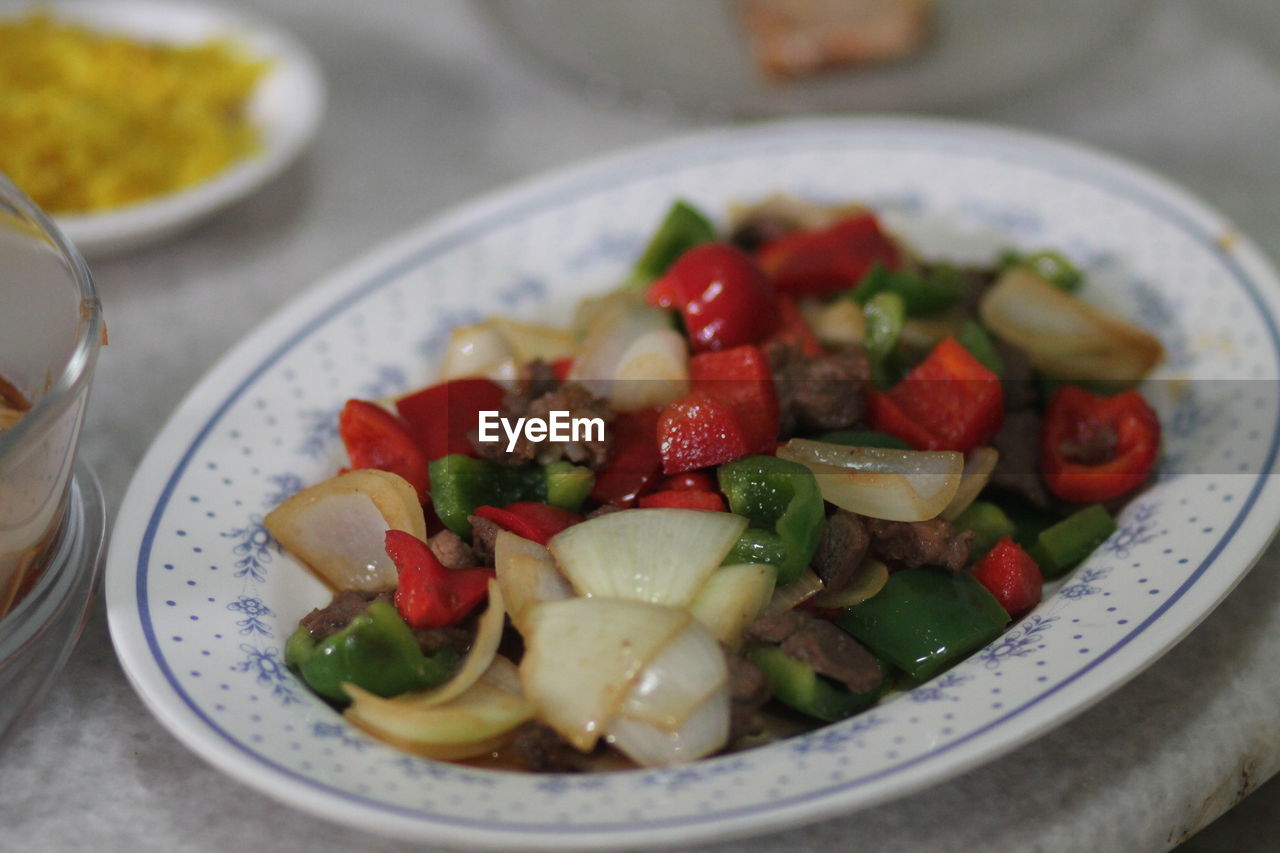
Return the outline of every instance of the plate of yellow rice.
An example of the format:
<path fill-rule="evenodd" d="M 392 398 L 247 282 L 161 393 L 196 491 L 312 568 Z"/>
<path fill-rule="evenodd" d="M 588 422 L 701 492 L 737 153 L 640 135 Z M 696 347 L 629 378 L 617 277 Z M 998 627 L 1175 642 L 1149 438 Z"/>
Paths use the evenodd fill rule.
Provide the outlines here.
<path fill-rule="evenodd" d="M 316 62 L 302 45 L 279 29 L 231 9 L 163 0 L 70 0 L 36 5 L 0 0 L 0 140 L 0 169 L 50 214 L 72 242 L 85 254 L 104 255 L 166 238 L 254 191 L 293 162 L 316 132 L 324 109 L 324 84 Z"/>

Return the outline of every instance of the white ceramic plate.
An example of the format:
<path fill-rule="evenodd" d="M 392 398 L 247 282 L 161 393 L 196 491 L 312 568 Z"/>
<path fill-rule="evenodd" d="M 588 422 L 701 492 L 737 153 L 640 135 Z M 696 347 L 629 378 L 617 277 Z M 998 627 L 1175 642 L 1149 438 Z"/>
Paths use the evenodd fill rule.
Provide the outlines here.
<path fill-rule="evenodd" d="M 134 479 L 116 525 L 106 578 L 112 636 L 132 682 L 161 722 L 213 765 L 292 806 L 372 831 L 441 843 L 552 849 L 673 843 L 745 835 L 864 808 L 944 780 L 999 756 L 1086 708 L 1141 670 L 1195 626 L 1249 569 L 1280 520 L 1280 483 L 1271 474 L 1280 437 L 1280 342 L 1275 321 L 1280 284 L 1260 256 L 1218 215 L 1167 182 L 1107 156 L 1029 134 L 959 124 L 871 120 L 792 123 L 710 133 L 616 157 L 514 188 L 419 227 L 313 290 L 242 342 L 198 385 L 155 441 Z M 1120 530 L 1037 609 L 988 647 L 943 675 L 862 715 L 768 747 L 672 769 L 600 775 L 531 775 L 476 770 L 408 756 L 363 735 L 308 692 L 281 664 L 281 644 L 304 611 L 328 599 L 322 586 L 271 541 L 262 526 L 263 513 L 298 487 L 330 476 L 344 460 L 333 424 L 347 396 L 380 397 L 431 382 L 432 362 L 451 326 L 495 311 L 530 318 L 561 318 L 577 297 L 617 282 L 672 199 L 681 195 L 711 212 L 780 189 L 824 199 L 865 199 L 926 255 L 984 262 L 1001 246 L 1060 247 L 1090 272 L 1086 295 L 1158 331 L 1170 356 L 1152 392 L 1166 429 L 1161 480 L 1123 511 Z"/>
<path fill-rule="evenodd" d="M 60 0 L 36 5 L 26 0 L 0 0 L 0 14 L 12 15 L 43 7 L 56 15 L 106 32 L 121 33 L 148 40 L 178 44 L 197 43 L 213 37 L 229 37 L 253 55 L 271 60 L 271 68 L 257 86 L 248 106 L 251 119 L 262 131 L 263 150 L 191 188 L 151 200 L 100 213 L 55 216 L 56 223 L 83 254 L 102 256 L 162 240 L 252 193 L 293 162 L 315 134 L 324 111 L 325 89 L 318 65 L 305 48 L 286 33 L 254 17 L 220 6 L 158 0 Z"/>

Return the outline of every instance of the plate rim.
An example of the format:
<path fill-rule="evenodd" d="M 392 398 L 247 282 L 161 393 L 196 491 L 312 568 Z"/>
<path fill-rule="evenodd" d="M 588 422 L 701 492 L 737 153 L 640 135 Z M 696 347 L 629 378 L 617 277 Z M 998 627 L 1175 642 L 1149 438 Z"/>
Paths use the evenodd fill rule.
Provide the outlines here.
<path fill-rule="evenodd" d="M 891 117 L 790 120 L 703 131 L 601 157 L 524 180 L 429 218 L 317 282 L 237 342 L 194 386 L 155 438 L 134 477 L 117 518 L 107 573 L 108 614 L 112 637 L 130 682 L 163 724 L 199 756 L 240 781 L 311 813 L 383 834 L 479 846 L 511 844 L 517 832 L 537 831 L 539 837 L 520 836 L 521 842 L 555 848 L 614 844 L 643 845 L 729 838 L 773 830 L 851 810 L 848 792 L 818 792 L 806 801 L 734 818 L 727 827 L 723 813 L 657 825 L 569 828 L 556 826 L 488 828 L 441 821 L 438 817 L 332 789 L 251 753 L 242 759 L 217 732 L 188 728 L 199 719 L 175 692 L 158 668 L 148 672 L 150 649 L 129 632 L 127 592 L 142 584 L 141 558 L 118 556 L 125 543 L 137 537 L 127 532 L 137 515 L 153 515 L 153 507 L 143 502 L 155 487 L 144 482 L 156 469 L 170 491 L 178 472 L 162 458 L 176 455 L 163 446 L 182 435 L 189 451 L 196 446 L 188 421 L 205 421 L 206 432 L 232 400 L 213 413 L 197 399 L 223 399 L 225 387 L 247 385 L 256 373 L 234 372 L 238 360 L 256 363 L 261 371 L 289 347 L 289 341 L 376 287 L 367 277 L 378 270 L 389 277 L 426 247 L 463 232 L 496 211 L 521 208 L 549 188 L 600 178 L 625 165 L 639 171 L 650 161 L 721 142 L 742 144 L 820 132 L 842 135 L 887 132 L 929 137 L 959 136 L 1066 159 L 1064 171 L 1077 178 L 1085 165 L 1142 188 L 1206 237 L 1233 235 L 1234 246 L 1214 244 L 1221 260 L 1238 269 L 1244 290 L 1261 310 L 1278 353 L 1280 348 L 1275 319 L 1280 312 L 1280 282 L 1264 257 L 1222 215 L 1180 187 L 1138 165 L 1088 146 L 1023 130 L 967 122 Z M 1259 474 L 1244 508 L 1208 557 L 1169 600 L 1101 658 L 1071 675 L 1059 688 L 1082 678 L 1092 689 L 1056 706 L 1049 717 L 987 747 L 981 742 L 989 729 L 1026 709 L 1019 706 L 972 733 L 964 743 L 971 747 L 941 775 L 908 772 L 875 797 L 857 796 L 857 810 L 937 784 L 1001 756 L 1065 722 L 1136 676 L 1200 623 L 1256 562 L 1276 528 L 1259 518 L 1280 519 L 1280 483 Z M 1128 643 L 1174 607 L 1192 608 L 1190 616 L 1180 615 L 1179 630 L 1136 655 Z M 1211 587 L 1194 585 L 1225 558 L 1234 571 L 1219 570 Z M 1280 431 L 1272 437 L 1265 471 L 1273 471 Z M 290 778 L 266 780 L 261 772 L 264 764 Z M 173 695 L 153 694 L 156 684 Z M 1258 288 L 1255 279 L 1273 286 Z"/>
<path fill-rule="evenodd" d="M 70 19 L 107 19 L 128 9 L 162 9 L 171 14 L 207 17 L 277 64 L 268 74 L 286 76 L 298 87 L 298 96 L 292 100 L 293 117 L 284 125 L 263 121 L 264 145 L 260 151 L 187 188 L 105 211 L 79 214 L 49 215 L 56 225 L 83 255 L 104 257 L 164 239 L 253 194 L 292 165 L 315 138 L 323 120 L 329 93 L 318 60 L 298 38 L 252 9 L 238 5 L 183 0 L 1 0 L 0 17 L 6 18 L 34 11 L 65 12 Z M 289 132 L 275 136 L 272 129 L 284 126 Z"/>

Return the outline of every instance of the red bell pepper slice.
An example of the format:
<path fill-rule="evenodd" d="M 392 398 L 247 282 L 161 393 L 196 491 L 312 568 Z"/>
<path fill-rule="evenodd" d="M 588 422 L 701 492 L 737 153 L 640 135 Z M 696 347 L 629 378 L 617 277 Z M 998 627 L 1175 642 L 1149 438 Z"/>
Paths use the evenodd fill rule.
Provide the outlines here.
<path fill-rule="evenodd" d="M 406 532 L 392 529 L 385 533 L 385 550 L 397 567 L 398 583 L 394 598 L 397 609 L 411 628 L 424 629 L 443 627 L 457 623 L 487 597 L 489 580 L 496 578 L 494 570 L 479 568 L 450 570 L 441 564 L 425 542 Z"/>
<path fill-rule="evenodd" d="M 501 387 L 486 379 L 473 378 L 455 380 L 434 385 L 405 396 L 396 401 L 396 409 L 407 425 L 410 434 L 421 449 L 429 462 L 451 454 L 477 455 L 468 437 L 469 433 L 478 427 L 478 412 L 485 410 L 499 412 L 505 393 Z"/>
<path fill-rule="evenodd" d="M 566 381 L 571 371 L 573 364 L 573 360 L 570 356 L 551 361 L 550 367 L 556 379 L 562 381 Z"/>
<path fill-rule="evenodd" d="M 1040 601 L 1042 596 L 1043 578 L 1035 561 L 1007 535 L 998 541 L 973 568 L 973 576 L 989 591 L 1012 618 L 1016 619 L 1033 609 Z"/>
<path fill-rule="evenodd" d="M 658 307 L 677 309 L 681 312 L 692 350 L 696 352 L 716 351 L 761 341 L 772 332 L 776 324 L 777 300 L 773 285 L 751 256 L 734 245 L 726 243 L 706 243 L 688 250 L 649 288 L 647 300 Z"/>
<path fill-rule="evenodd" d="M 998 376 L 984 366 L 962 345 L 953 338 L 947 338 L 935 346 L 927 358 L 889 392 L 869 392 L 868 403 L 873 429 L 895 435 L 917 449 L 968 451 L 989 442 L 1001 428 L 1004 415 L 1002 387 Z"/>
<path fill-rule="evenodd" d="M 822 345 L 790 296 L 783 294 L 778 297 L 778 327 L 768 341 L 784 343 L 798 350 L 807 358 L 815 358 L 823 353 Z"/>
<path fill-rule="evenodd" d="M 772 374 L 767 358 L 760 349 L 754 346 L 743 346 L 719 352 L 694 355 L 689 362 L 690 390 L 693 395 L 699 395 L 726 402 L 733 407 L 746 434 L 750 452 L 765 452 L 776 446 L 780 428 L 779 411 Z"/>
<path fill-rule="evenodd" d="M 1041 429 L 1041 472 L 1046 485 L 1053 494 L 1067 501 L 1086 503 L 1107 501 L 1121 496 L 1144 483 L 1155 464 L 1162 429 L 1155 413 L 1139 392 L 1131 389 L 1110 397 L 1098 396 L 1076 386 L 1067 385 L 1057 389 L 1048 401 Z"/>
<path fill-rule="evenodd" d="M 716 492 L 718 487 L 715 478 L 709 473 L 698 471 L 689 471 L 670 477 L 663 481 L 657 491 L 693 491 Z"/>
<path fill-rule="evenodd" d="M 898 247 L 882 230 L 875 216 L 869 213 L 858 213 L 822 229 L 793 232 L 768 243 L 757 251 L 757 259 L 780 293 L 821 296 L 853 287 L 878 263 L 895 270 L 901 263 L 901 253 Z"/>
<path fill-rule="evenodd" d="M 624 508 L 634 505 L 640 495 L 653 490 L 661 478 L 662 458 L 659 448 L 657 432 L 660 410 L 652 409 L 617 414 L 612 424 L 612 453 L 605 468 L 598 471 L 589 498 L 595 502 Z"/>
<path fill-rule="evenodd" d="M 658 435 L 663 471 L 668 475 L 721 464 L 751 453 L 752 448 L 747 431 L 734 405 L 699 394 L 675 400 L 664 409 L 658 423 Z"/>
<path fill-rule="evenodd" d="M 414 487 L 420 502 L 427 501 L 429 489 L 428 462 L 400 419 L 377 404 L 357 399 L 349 399 L 337 419 L 339 434 L 348 454 L 352 468 L 359 469 L 372 468 L 400 475 Z"/>
<path fill-rule="evenodd" d="M 668 508 L 691 509 L 710 511 L 727 511 L 727 506 L 722 496 L 712 491 L 690 490 L 663 490 L 640 497 L 639 506 L 645 508 Z"/>
<path fill-rule="evenodd" d="M 474 511 L 474 515 L 493 521 L 505 530 L 541 545 L 546 545 L 552 537 L 567 528 L 584 520 L 584 516 L 561 508 L 536 502 L 516 502 L 501 508 L 490 506 L 481 506 Z"/>

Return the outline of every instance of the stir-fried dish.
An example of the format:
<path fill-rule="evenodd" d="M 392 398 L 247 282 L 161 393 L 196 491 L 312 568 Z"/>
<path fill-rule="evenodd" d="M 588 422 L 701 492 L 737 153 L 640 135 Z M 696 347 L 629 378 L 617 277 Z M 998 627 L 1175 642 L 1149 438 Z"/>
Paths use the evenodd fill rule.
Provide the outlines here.
<path fill-rule="evenodd" d="M 689 204 L 676 203 L 619 289 L 582 302 L 568 330 L 497 319 L 453 331 L 439 383 L 389 402 L 349 400 L 337 424 L 351 464 L 341 474 L 293 495 L 265 520 L 275 538 L 337 591 L 331 603 L 306 615 L 286 646 L 286 662 L 319 695 L 375 737 L 424 755 L 539 770 L 580 770 L 627 764 L 662 766 L 736 749 L 850 716 L 939 673 L 984 646 L 1040 602 L 1044 585 L 1081 563 L 1116 529 L 1112 514 L 1154 475 L 1161 425 L 1135 386 L 1162 358 L 1153 336 L 1076 298 L 1084 276 L 1058 252 L 1007 252 L 985 269 L 922 260 L 866 209 L 818 207 L 779 197 L 738 212 L 725 234 Z"/>

